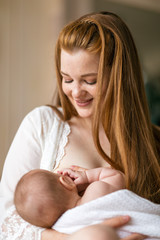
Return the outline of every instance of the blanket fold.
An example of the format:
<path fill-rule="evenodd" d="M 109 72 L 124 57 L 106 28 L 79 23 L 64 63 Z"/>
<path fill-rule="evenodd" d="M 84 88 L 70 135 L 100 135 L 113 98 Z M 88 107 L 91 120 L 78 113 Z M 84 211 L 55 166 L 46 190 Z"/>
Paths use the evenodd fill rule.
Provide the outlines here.
<path fill-rule="evenodd" d="M 145 199 L 140 197 L 129 190 L 124 189 L 112 193 L 92 201 L 82 205 L 69 210 L 62 215 L 54 225 L 53 228 L 54 229 L 61 232 L 70 234 L 84 227 L 102 222 L 103 220 L 117 216 L 124 215 L 128 215 L 131 217 L 131 221 L 126 225 L 122 227 L 118 230 L 119 237 L 124 237 L 128 235 L 133 232 L 140 233 L 150 237 L 146 239 L 160 239 L 160 204 L 155 204 Z"/>

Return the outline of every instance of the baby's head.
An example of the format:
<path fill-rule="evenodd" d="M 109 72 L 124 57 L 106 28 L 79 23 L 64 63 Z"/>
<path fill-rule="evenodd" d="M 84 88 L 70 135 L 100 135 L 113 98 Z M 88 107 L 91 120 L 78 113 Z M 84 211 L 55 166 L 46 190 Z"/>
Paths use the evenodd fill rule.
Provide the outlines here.
<path fill-rule="evenodd" d="M 29 172 L 23 176 L 17 184 L 14 197 L 14 201 L 17 211 L 22 218 L 30 223 L 41 227 L 50 228 L 63 213 L 70 208 L 74 207 L 75 193 L 78 197 L 78 195 L 75 183 L 70 178 L 66 176 L 62 176 L 49 171 L 45 170 L 36 169 Z"/>

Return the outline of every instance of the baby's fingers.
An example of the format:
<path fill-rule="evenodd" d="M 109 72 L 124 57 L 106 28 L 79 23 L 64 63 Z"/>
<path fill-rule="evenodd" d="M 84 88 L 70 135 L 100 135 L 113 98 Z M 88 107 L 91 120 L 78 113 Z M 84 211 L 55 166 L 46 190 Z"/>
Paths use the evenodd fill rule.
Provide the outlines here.
<path fill-rule="evenodd" d="M 70 175 L 72 171 L 72 170 L 68 168 L 63 168 L 65 169 L 58 170 L 57 173 L 64 175 Z"/>
<path fill-rule="evenodd" d="M 87 169 L 88 168 L 84 168 L 76 165 L 73 165 L 69 167 L 71 168 L 71 169 L 75 171 L 86 171 Z"/>
<path fill-rule="evenodd" d="M 67 176 L 68 176 L 74 179 L 78 177 L 77 175 L 79 174 L 75 172 L 71 169 L 67 168 L 65 169 L 64 169 L 60 172 L 62 172 L 62 175 Z"/>

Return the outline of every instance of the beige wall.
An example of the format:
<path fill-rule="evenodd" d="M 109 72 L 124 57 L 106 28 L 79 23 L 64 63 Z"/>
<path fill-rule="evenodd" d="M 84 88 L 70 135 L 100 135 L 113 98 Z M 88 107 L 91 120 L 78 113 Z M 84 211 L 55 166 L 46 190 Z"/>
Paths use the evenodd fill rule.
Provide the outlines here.
<path fill-rule="evenodd" d="M 48 103 L 51 99 L 55 83 L 54 82 L 55 77 L 54 70 L 54 46 L 59 30 L 64 23 L 63 14 L 64 16 L 64 8 L 62 0 L 4 0 L 0 0 L 0 111 L 1 115 L 0 120 L 0 176 L 2 169 L 3 163 L 10 144 L 21 121 L 27 112 L 39 105 Z"/>
<path fill-rule="evenodd" d="M 3 163 L 10 145 L 21 121 L 26 114 L 35 107 L 44 104 L 49 103 L 52 97 L 53 91 L 55 84 L 54 59 L 54 46 L 59 32 L 64 23 L 69 20 L 91 10 L 92 0 L 25 0 L 0 0 L 0 114 L 0 177 L 2 171 Z"/>

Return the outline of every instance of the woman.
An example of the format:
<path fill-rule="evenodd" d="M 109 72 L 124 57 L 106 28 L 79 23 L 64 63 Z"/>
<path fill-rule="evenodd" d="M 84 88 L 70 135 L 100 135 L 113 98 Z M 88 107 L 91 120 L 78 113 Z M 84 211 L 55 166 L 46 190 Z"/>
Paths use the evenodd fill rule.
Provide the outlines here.
<path fill-rule="evenodd" d="M 58 94 L 56 107 L 62 106 L 62 108 L 41 107 L 36 109 L 25 118 L 14 140 L 7 157 L 3 172 L 2 180 L 3 194 L 7 199 L 5 203 L 5 209 L 9 208 L 13 203 L 13 193 L 17 182 L 21 176 L 30 170 L 36 168 L 42 168 L 56 171 L 61 168 L 70 166 L 74 164 L 86 168 L 90 168 L 108 166 L 123 172 L 125 176 L 126 188 L 147 199 L 160 204 L 160 170 L 159 159 L 160 147 L 159 143 L 160 135 L 160 130 L 151 124 L 146 100 L 142 76 L 136 48 L 131 35 L 127 27 L 119 17 L 111 13 L 103 12 L 86 15 L 64 27 L 59 36 L 56 47 L 56 66 L 58 85 Z M 8 211 L 1 227 L 3 234 L 12 234 L 9 239 L 16 239 L 15 235 L 23 239 L 30 234 L 30 239 L 65 239 L 67 236 L 50 229 L 46 230 L 39 229 L 25 223 L 17 216 L 13 206 Z M 129 222 L 129 218 L 119 218 L 117 219 L 112 219 L 114 228 L 121 225 L 115 221 Z M 144 236 L 136 235 L 132 235 L 126 239 L 142 239 Z"/>

